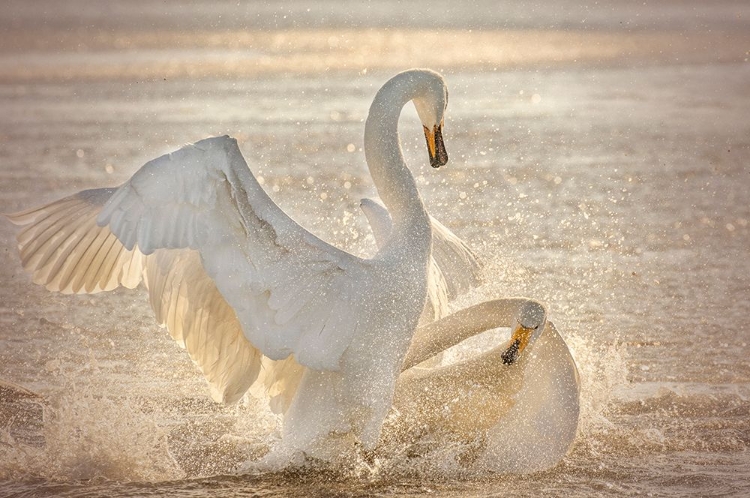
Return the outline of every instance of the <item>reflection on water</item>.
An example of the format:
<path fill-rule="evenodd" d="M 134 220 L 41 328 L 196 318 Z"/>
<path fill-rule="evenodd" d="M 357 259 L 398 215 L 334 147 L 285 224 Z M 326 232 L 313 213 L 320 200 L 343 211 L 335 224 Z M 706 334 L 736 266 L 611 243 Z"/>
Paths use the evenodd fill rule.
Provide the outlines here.
<path fill-rule="evenodd" d="M 747 188 L 749 73 L 742 42 L 714 46 L 708 33 L 685 40 L 664 28 L 618 33 L 614 14 L 608 32 L 530 31 L 445 31 L 450 47 L 439 51 L 419 46 L 411 29 L 359 31 L 332 24 L 299 33 L 293 24 L 266 38 L 256 30 L 205 28 L 186 35 L 179 29 L 137 29 L 127 24 L 91 38 L 54 23 L 34 44 L 21 36 L 0 54 L 0 136 L 0 211 L 9 212 L 86 188 L 121 183 L 149 158 L 211 134 L 233 134 L 272 197 L 305 226 L 333 243 L 365 255 L 375 246 L 358 208 L 359 198 L 374 194 L 361 151 L 362 122 L 374 91 L 395 66 L 437 64 L 445 73 L 452 92 L 445 136 L 452 164 L 436 173 L 424 164 L 423 139 L 413 111 L 405 112 L 402 127 L 404 148 L 430 212 L 470 243 L 488 263 L 486 285 L 457 303 L 456 308 L 499 296 L 527 295 L 546 302 L 582 370 L 581 421 L 573 451 L 554 469 L 530 476 L 500 476 L 461 463 L 469 443 L 390 448 L 372 461 L 354 462 L 347 471 L 316 470 L 224 476 L 246 458 L 262 454 L 278 437 L 278 419 L 253 400 L 233 408 L 212 404 L 204 382 L 184 353 L 155 324 L 144 294 L 128 291 L 80 297 L 54 295 L 30 284 L 15 255 L 14 228 L 1 222 L 0 376 L 44 395 L 44 407 L 32 398 L 4 405 L 0 417 L 0 494 L 219 495 L 240 491 L 273 494 L 386 494 L 434 492 L 444 496 L 498 493 L 587 495 L 606 492 L 671 494 L 748 493 L 750 422 L 747 310 L 750 201 Z M 721 13 L 732 22 L 726 36 L 744 40 L 732 3 L 710 14 L 714 33 Z M 259 71 L 264 56 L 273 70 Z"/>

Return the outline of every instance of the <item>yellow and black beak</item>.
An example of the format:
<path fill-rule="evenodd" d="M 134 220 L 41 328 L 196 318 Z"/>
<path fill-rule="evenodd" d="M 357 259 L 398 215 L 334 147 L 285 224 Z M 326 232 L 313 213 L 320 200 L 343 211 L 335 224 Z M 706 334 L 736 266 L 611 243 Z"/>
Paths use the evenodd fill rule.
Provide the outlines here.
<path fill-rule="evenodd" d="M 512 332 L 510 345 L 501 356 L 503 363 L 509 365 L 515 363 L 519 356 L 528 344 L 533 333 L 537 328 L 526 327 L 520 323 L 517 323 Z"/>
<path fill-rule="evenodd" d="M 434 168 L 438 168 L 446 164 L 448 160 L 448 156 L 444 144 L 442 134 L 442 123 L 439 125 L 435 125 L 432 130 L 425 126 L 423 127 L 427 143 L 431 166 Z"/>

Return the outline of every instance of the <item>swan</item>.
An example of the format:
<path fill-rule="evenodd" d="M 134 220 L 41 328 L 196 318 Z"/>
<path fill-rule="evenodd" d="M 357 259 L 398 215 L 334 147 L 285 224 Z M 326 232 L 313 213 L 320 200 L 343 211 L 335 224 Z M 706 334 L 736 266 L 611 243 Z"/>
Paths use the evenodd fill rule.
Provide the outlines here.
<path fill-rule="evenodd" d="M 402 366 L 394 397 L 394 407 L 399 415 L 389 431 L 395 433 L 399 442 L 429 439 L 481 442 L 481 451 L 474 457 L 472 465 L 500 472 L 528 473 L 547 469 L 557 464 L 569 451 L 577 432 L 579 413 L 580 382 L 577 366 L 565 342 L 548 316 L 546 308 L 539 302 L 525 298 L 506 298 L 486 301 L 459 311 L 418 329 Z M 426 360 L 479 333 L 498 327 L 511 327 L 511 339 L 466 360 L 442 366 L 424 367 Z"/>
<path fill-rule="evenodd" d="M 544 470 L 555 465 L 567 454 L 576 436 L 579 416 L 580 381 L 577 366 L 565 342 L 552 322 L 548 320 L 545 306 L 534 300 L 518 297 L 489 300 L 458 311 L 448 316 L 440 315 L 430 320 L 433 311 L 440 311 L 441 296 L 451 298 L 479 283 L 481 263 L 468 246 L 437 220 L 430 216 L 433 232 L 433 250 L 430 259 L 430 278 L 440 283 L 429 286 L 428 302 L 402 367 L 394 398 L 394 408 L 399 415 L 389 431 L 394 433 L 398 442 L 424 440 L 426 436 L 440 440 L 483 441 L 481 450 L 472 463 L 494 471 L 524 473 Z M 481 332 L 500 327 L 511 327 L 511 339 L 469 359 L 441 366 L 443 352 Z M 391 220 L 384 206 L 373 199 L 362 199 L 361 206 L 367 217 L 378 245 L 384 244 L 390 234 Z"/>
<path fill-rule="evenodd" d="M 305 370 L 283 419 L 282 442 L 285 451 L 326 459 L 334 458 L 342 448 L 357 446 L 366 451 L 375 447 L 394 394 L 395 384 L 426 299 L 432 225 L 403 157 L 397 127 L 402 108 L 412 100 L 423 126 L 431 165 L 437 169 L 448 161 L 441 134 L 448 97 L 443 76 L 430 70 L 416 69 L 399 73 L 384 84 L 372 102 L 365 126 L 365 154 L 372 180 L 392 219 L 391 234 L 372 259 L 362 259 L 326 243 L 297 224 L 269 198 L 249 169 L 234 139 L 227 136 L 205 139 L 150 161 L 120 187 L 86 190 L 44 206 L 8 216 L 13 223 L 24 226 L 17 238 L 23 267 L 32 273 L 33 282 L 62 293 L 93 293 L 145 283 L 158 322 L 185 348 L 209 382 L 213 398 L 227 404 L 238 400 L 258 379 L 263 360 L 276 361 L 291 357 Z"/>
<path fill-rule="evenodd" d="M 448 315 L 449 301 L 482 283 L 482 263 L 469 246 L 435 218 L 429 215 L 432 232 L 432 253 L 429 259 L 429 266 L 427 278 L 427 298 L 418 325 L 422 326 Z M 284 414 L 289 407 L 305 370 L 291 356 L 279 362 L 263 357 L 259 380 L 251 388 L 251 393 L 258 398 L 269 397 L 271 410 L 278 414 Z M 360 201 L 360 207 L 367 219 L 374 236 L 377 247 L 381 249 L 389 239 L 393 222 L 385 206 L 379 200 L 365 198 Z M 439 355 L 435 355 L 433 361 L 439 361 Z"/>

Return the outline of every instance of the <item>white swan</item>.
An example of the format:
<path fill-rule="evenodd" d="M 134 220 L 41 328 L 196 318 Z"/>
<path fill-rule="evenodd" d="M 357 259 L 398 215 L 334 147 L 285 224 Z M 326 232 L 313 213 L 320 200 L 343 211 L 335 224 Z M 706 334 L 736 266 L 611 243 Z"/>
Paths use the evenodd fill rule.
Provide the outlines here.
<path fill-rule="evenodd" d="M 418 329 L 403 366 L 404 371 L 398 379 L 394 404 L 400 415 L 391 431 L 396 433 L 399 441 L 425 439 L 483 441 L 473 464 L 496 471 L 525 473 L 547 469 L 557 464 L 569 450 L 575 438 L 578 426 L 580 385 L 577 367 L 567 346 L 540 303 L 524 298 L 508 298 L 489 301 L 464 309 Z M 478 333 L 498 327 L 511 327 L 511 340 L 458 363 L 422 369 L 425 360 Z"/>
<path fill-rule="evenodd" d="M 473 463 L 496 471 L 525 473 L 543 470 L 556 465 L 567 453 L 575 438 L 578 424 L 580 384 L 576 365 L 567 346 L 541 304 L 526 298 L 508 298 L 485 301 L 433 322 L 429 313 L 440 311 L 441 298 L 450 298 L 479 283 L 479 263 L 473 252 L 447 228 L 431 217 L 433 237 L 428 301 L 421 326 L 416 331 L 397 383 L 394 407 L 400 415 L 392 431 L 396 433 L 398 441 L 444 440 L 483 441 L 482 447 Z M 441 367 L 440 357 L 445 350 L 481 332 L 500 327 L 511 327 L 511 339 L 469 359 Z M 386 240 L 390 232 L 390 220 L 387 210 L 375 201 L 363 198 L 361 206 L 367 216 L 378 244 Z"/>
<path fill-rule="evenodd" d="M 291 356 L 306 369 L 285 417 L 283 431 L 286 448 L 326 458 L 336 453 L 342 440 L 349 447 L 357 440 L 366 451 L 376 446 L 383 420 L 391 404 L 395 383 L 425 301 L 431 241 L 430 223 L 413 178 L 405 164 L 398 139 L 397 125 L 402 106 L 413 100 L 425 132 L 432 167 L 447 163 L 441 132 L 448 91 L 440 74 L 427 70 L 411 70 L 396 75 L 379 90 L 371 106 L 365 128 L 365 150 L 372 179 L 394 221 L 389 239 L 372 259 L 364 260 L 331 246 L 299 226 L 272 202 L 248 169 L 235 140 L 228 137 L 208 138 L 146 163 L 131 179 L 118 188 L 88 190 L 42 207 L 9 216 L 14 223 L 27 226 L 17 235 L 23 266 L 32 272 L 33 280 L 51 290 L 70 293 L 92 293 L 145 282 L 157 319 L 188 352 L 210 382 L 215 400 L 235 402 L 257 380 L 262 356 L 277 361 Z"/>
<path fill-rule="evenodd" d="M 430 215 L 432 234 L 432 251 L 428 276 L 428 299 L 419 324 L 424 325 L 436 319 L 442 318 L 448 314 L 448 302 L 472 288 L 481 284 L 481 262 L 467 244 L 436 219 Z M 365 198 L 361 200 L 360 206 L 367 218 L 373 233 L 378 248 L 382 247 L 389 238 L 392 227 L 392 220 L 386 208 L 376 200 Z"/>
<path fill-rule="evenodd" d="M 427 299 L 419 321 L 420 327 L 448 315 L 448 301 L 481 283 L 481 264 L 478 258 L 465 243 L 437 220 L 430 215 L 432 238 L 432 254 L 429 259 L 429 267 L 427 279 Z M 263 357 L 259 380 L 250 390 L 259 398 L 269 395 L 271 408 L 275 413 L 282 414 L 286 412 L 290 405 L 305 369 L 291 357 L 277 362 Z M 382 248 L 389 239 L 392 228 L 392 220 L 387 210 L 379 201 L 365 198 L 361 200 L 360 206 L 367 218 L 374 235 L 378 249 Z M 434 361 L 440 359 L 437 354 Z"/>

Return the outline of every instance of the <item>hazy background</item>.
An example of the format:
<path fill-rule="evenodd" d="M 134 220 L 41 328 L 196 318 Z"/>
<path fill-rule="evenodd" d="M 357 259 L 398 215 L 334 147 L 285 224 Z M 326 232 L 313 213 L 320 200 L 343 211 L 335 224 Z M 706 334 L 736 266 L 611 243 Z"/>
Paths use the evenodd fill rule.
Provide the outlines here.
<path fill-rule="evenodd" d="M 49 401 L 42 427 L 33 408 L 0 422 L 0 494 L 186 495 L 246 493 L 325 495 L 434 493 L 445 497 L 505 493 L 521 496 L 617 494 L 700 495 L 750 493 L 750 366 L 746 315 L 750 307 L 750 169 L 750 3 L 722 1 L 370 2 L 114 2 L 75 1 L 5 1 L 0 12 L 0 212 L 13 212 L 87 188 L 121 184 L 149 159 L 206 136 L 228 134 L 237 138 L 251 168 L 282 208 L 326 240 L 364 255 L 375 247 L 357 206 L 361 197 L 375 195 L 361 152 L 364 117 L 375 90 L 395 72 L 414 66 L 428 66 L 445 74 L 451 94 L 444 138 L 452 161 L 438 172 L 429 168 L 415 111 L 406 108 L 401 126 L 404 149 L 430 212 L 475 247 L 487 264 L 487 284 L 455 306 L 506 295 L 525 295 L 545 301 L 578 362 L 582 377 L 582 412 L 579 435 L 570 455 L 554 470 L 530 476 L 499 476 L 457 464 L 453 448 L 437 448 L 423 459 L 384 453 L 379 467 L 363 477 L 296 473 L 240 477 L 222 475 L 272 438 L 278 422 L 252 403 L 239 408 L 219 408 L 209 401 L 205 383 L 184 353 L 156 326 L 142 291 L 78 297 L 54 295 L 32 284 L 19 265 L 12 224 L 0 221 L 0 377 L 33 388 Z M 243 441 L 244 452 L 221 445 L 222 438 Z"/>

